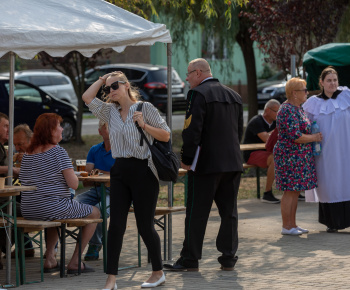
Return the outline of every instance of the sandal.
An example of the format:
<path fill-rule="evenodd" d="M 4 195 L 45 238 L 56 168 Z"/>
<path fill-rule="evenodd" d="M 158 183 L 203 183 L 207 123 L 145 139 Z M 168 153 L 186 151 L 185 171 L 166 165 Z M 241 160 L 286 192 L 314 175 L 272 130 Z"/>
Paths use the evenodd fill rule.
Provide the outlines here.
<path fill-rule="evenodd" d="M 94 268 L 93 268 L 89 266 L 84 263 L 83 262 L 84 267 L 85 268 L 81 269 L 81 273 L 86 273 L 95 272 Z M 67 272 L 67 274 L 79 274 L 79 273 L 78 269 L 68 269 Z"/>
<path fill-rule="evenodd" d="M 55 267 L 51 268 L 44 268 L 44 273 L 51 273 L 55 272 L 60 271 L 60 265 L 57 261 L 57 265 Z"/>

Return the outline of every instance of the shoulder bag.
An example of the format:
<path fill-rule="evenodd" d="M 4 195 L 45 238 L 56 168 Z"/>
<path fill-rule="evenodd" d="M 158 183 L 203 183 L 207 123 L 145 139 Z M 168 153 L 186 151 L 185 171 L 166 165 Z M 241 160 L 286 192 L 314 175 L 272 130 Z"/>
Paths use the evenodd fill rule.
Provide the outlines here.
<path fill-rule="evenodd" d="M 144 139 L 150 149 L 152 155 L 152 159 L 158 173 L 159 179 L 163 181 L 169 181 L 176 182 L 180 165 L 180 161 L 172 150 L 170 139 L 168 142 L 163 142 L 155 139 L 152 145 L 150 144 L 143 131 L 137 122 L 134 122 L 137 128 L 141 135 L 140 146 L 143 146 L 143 141 Z M 137 111 L 142 111 L 143 102 L 138 104 Z"/>

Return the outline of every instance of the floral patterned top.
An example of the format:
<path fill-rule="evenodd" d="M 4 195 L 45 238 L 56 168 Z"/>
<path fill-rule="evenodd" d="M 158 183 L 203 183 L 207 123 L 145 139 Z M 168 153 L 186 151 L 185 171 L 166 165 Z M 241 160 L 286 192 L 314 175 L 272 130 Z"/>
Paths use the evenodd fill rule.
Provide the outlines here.
<path fill-rule="evenodd" d="M 317 187 L 317 180 L 315 168 L 315 161 L 312 152 L 312 147 L 311 143 L 302 144 L 294 142 L 304 134 L 311 134 L 311 124 L 309 120 L 301 107 L 295 106 L 289 103 L 283 103 L 278 112 L 276 124 L 279 132 L 277 142 L 274 148 L 275 176 L 276 180 L 276 188 L 285 191 L 298 191 L 310 189 Z"/>

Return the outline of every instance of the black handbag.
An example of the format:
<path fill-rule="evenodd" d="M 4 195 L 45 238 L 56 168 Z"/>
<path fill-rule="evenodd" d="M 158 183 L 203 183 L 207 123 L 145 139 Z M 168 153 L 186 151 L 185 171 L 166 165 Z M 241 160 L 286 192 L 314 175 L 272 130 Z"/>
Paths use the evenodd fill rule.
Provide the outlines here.
<path fill-rule="evenodd" d="M 170 139 L 168 142 L 163 142 L 155 139 L 152 145 L 150 144 L 143 131 L 137 122 L 134 122 L 137 128 L 141 135 L 140 146 L 143 146 L 143 141 L 144 139 L 150 149 L 152 155 L 152 159 L 158 173 L 159 179 L 163 181 L 171 181 L 175 183 L 178 175 L 178 171 L 180 167 L 180 161 L 172 150 Z M 142 111 L 143 102 L 138 104 L 137 111 Z"/>

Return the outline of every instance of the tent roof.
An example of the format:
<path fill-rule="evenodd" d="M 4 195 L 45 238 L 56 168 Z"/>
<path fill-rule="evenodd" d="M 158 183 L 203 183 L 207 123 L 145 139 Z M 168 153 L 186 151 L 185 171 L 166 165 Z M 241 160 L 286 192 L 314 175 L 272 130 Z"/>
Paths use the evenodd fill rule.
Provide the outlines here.
<path fill-rule="evenodd" d="M 344 86 L 350 87 L 350 79 L 348 78 L 350 71 L 350 43 L 331 43 L 312 49 L 305 53 L 303 60 L 303 65 L 307 74 L 307 87 L 309 91 L 319 90 L 319 78 L 323 70 L 328 66 L 334 66 L 338 74 L 339 81 L 339 85 Z"/>
<path fill-rule="evenodd" d="M 31 59 L 42 50 L 54 57 L 64 56 L 71 51 L 78 51 L 85 56 L 89 57 L 102 48 L 111 48 L 120 53 L 128 46 L 152 45 L 156 42 L 171 43 L 172 41 L 169 32 L 164 24 L 153 23 L 103 0 L 29 0 L 13 0 L 0 2 L 0 40 L 0 57 L 8 52 L 12 51 L 22 58 Z"/>
<path fill-rule="evenodd" d="M 343 66 L 350 65 L 350 43 L 330 43 L 313 49 L 306 52 L 303 58 L 303 65 L 305 66 L 312 63 L 316 65 L 322 66 L 326 66 L 330 65 L 335 66 Z"/>

